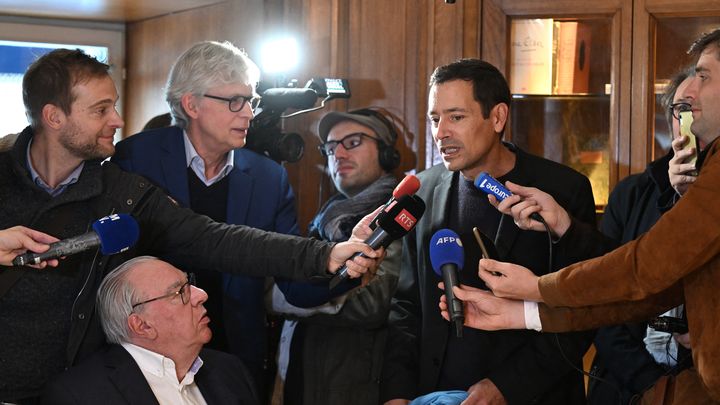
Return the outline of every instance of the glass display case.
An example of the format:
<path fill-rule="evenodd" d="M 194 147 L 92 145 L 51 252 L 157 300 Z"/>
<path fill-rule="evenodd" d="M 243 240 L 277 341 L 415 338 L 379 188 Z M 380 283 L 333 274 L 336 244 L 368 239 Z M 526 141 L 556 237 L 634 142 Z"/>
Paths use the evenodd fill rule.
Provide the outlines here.
<path fill-rule="evenodd" d="M 544 157 L 571 167 L 589 178 L 593 189 L 596 205 L 600 209 L 607 204 L 611 155 L 609 146 L 610 100 L 609 95 L 553 95 L 547 96 L 514 94 L 511 112 L 511 120 L 512 142 L 533 154 Z"/>
<path fill-rule="evenodd" d="M 611 66 L 612 56 L 610 51 L 612 19 L 607 17 L 588 18 L 512 18 L 509 23 L 509 49 L 508 53 L 509 75 L 508 79 L 513 95 L 513 104 L 511 108 L 509 139 L 525 150 L 571 167 L 587 176 L 592 184 L 596 205 L 601 210 L 606 205 L 610 188 L 611 154 Z"/>

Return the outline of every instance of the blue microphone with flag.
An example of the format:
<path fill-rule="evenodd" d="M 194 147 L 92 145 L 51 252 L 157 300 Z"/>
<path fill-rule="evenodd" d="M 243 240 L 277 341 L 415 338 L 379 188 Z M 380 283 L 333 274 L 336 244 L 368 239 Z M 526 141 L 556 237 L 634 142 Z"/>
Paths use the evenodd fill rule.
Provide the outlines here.
<path fill-rule="evenodd" d="M 68 256 L 100 246 L 100 250 L 103 255 L 109 255 L 119 253 L 127 250 L 137 242 L 139 235 L 139 227 L 135 219 L 130 214 L 115 214 L 98 219 L 92 225 L 93 230 L 82 235 L 62 240 L 51 244 L 48 250 L 42 253 L 29 252 L 18 256 L 13 259 L 13 266 L 35 265 L 45 261 Z"/>

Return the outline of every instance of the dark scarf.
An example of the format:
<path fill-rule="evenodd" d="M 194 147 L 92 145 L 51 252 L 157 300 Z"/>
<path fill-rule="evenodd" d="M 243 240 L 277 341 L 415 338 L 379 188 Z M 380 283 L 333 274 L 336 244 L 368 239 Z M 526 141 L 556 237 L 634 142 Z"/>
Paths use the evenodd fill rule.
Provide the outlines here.
<path fill-rule="evenodd" d="M 332 197 L 328 201 L 321 209 L 309 226 L 309 236 L 333 242 L 345 241 L 349 239 L 353 228 L 362 218 L 387 201 L 391 196 L 394 188 L 398 182 L 392 174 L 386 174 L 371 184 L 356 196 L 349 198 L 340 193 Z"/>

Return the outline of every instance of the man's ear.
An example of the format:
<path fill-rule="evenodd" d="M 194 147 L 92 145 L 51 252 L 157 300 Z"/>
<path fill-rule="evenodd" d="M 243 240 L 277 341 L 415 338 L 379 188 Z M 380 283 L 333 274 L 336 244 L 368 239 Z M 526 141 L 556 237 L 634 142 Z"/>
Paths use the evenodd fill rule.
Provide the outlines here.
<path fill-rule="evenodd" d="M 59 130 L 63 126 L 67 119 L 66 115 L 59 107 L 52 104 L 47 104 L 42 107 L 41 116 L 43 127 L 55 130 Z"/>
<path fill-rule="evenodd" d="M 193 94 L 189 93 L 185 93 L 181 98 L 181 104 L 184 111 L 187 116 L 193 119 L 197 119 L 198 115 L 199 106 L 198 104 L 198 100 Z"/>
<path fill-rule="evenodd" d="M 507 103 L 499 103 L 494 106 L 490 113 L 490 118 L 493 125 L 494 131 L 497 133 L 502 133 L 507 123 L 509 109 Z"/>
<path fill-rule="evenodd" d="M 138 314 L 132 313 L 128 318 L 127 322 L 129 330 L 134 337 L 143 339 L 148 340 L 152 340 L 156 338 L 157 334 L 157 330 L 150 324 Z"/>

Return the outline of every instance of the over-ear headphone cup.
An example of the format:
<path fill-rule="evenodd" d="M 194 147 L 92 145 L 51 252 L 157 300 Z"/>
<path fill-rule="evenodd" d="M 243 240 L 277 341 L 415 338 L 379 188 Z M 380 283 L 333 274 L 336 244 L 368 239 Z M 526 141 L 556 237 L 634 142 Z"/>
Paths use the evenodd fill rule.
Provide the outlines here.
<path fill-rule="evenodd" d="M 379 163 L 383 170 L 387 171 L 391 171 L 398 167 L 400 162 L 400 154 L 394 147 L 390 147 L 383 143 L 379 143 Z"/>
<path fill-rule="evenodd" d="M 399 166 L 401 157 L 399 151 L 395 147 L 382 142 L 378 142 L 378 158 L 380 166 L 386 171 L 389 172 L 393 170 Z M 397 141 L 398 134 L 392 122 L 383 114 L 371 108 L 356 109 L 348 113 L 374 117 L 381 121 L 388 129 L 392 138 L 393 143 Z"/>

